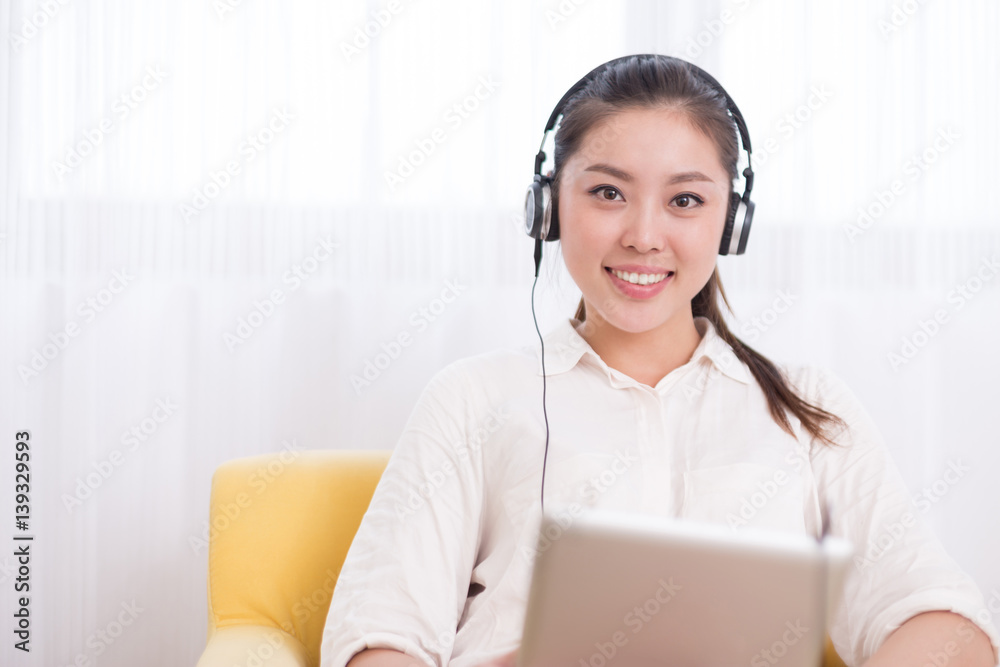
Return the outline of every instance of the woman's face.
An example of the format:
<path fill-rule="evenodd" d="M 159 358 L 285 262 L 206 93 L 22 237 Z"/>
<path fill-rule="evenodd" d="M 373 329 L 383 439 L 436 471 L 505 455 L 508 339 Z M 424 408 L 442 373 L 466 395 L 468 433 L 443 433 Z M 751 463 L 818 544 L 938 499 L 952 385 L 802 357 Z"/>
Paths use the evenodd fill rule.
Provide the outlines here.
<path fill-rule="evenodd" d="M 590 328 L 606 323 L 621 332 L 638 333 L 656 330 L 674 331 L 692 321 L 691 300 L 705 286 L 714 269 L 728 206 L 730 180 L 713 141 L 690 123 L 684 114 L 675 110 L 646 108 L 621 111 L 592 127 L 585 135 L 580 148 L 562 167 L 558 199 L 561 248 L 569 272 L 582 292 Z"/>

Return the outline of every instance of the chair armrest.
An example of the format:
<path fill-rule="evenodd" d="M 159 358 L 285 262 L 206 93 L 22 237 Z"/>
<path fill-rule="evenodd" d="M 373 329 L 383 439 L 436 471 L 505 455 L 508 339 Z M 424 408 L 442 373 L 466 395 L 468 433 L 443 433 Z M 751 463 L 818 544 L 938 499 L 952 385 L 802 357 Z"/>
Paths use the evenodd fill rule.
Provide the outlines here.
<path fill-rule="evenodd" d="M 298 639 L 283 631 L 273 627 L 253 625 L 237 625 L 216 630 L 210 637 L 196 667 L 231 667 L 235 665 L 265 665 L 269 667 L 315 667 L 308 658 L 306 649 Z"/>

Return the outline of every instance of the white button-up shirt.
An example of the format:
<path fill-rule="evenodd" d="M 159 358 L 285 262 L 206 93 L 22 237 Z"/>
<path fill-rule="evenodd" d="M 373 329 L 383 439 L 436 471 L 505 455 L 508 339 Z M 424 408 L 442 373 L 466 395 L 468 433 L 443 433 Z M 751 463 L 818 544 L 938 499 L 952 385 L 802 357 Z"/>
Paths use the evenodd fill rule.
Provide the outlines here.
<path fill-rule="evenodd" d="M 545 491 L 546 509 L 573 504 L 727 524 L 735 530 L 750 526 L 818 535 L 827 514 L 830 532 L 854 543 L 856 552 L 838 612 L 831 620 L 830 637 L 848 664 L 861 664 L 907 619 L 926 610 L 951 610 L 972 620 L 960 639 L 971 641 L 973 622 L 988 633 L 996 653 L 1000 639 L 987 618 L 982 594 L 924 525 L 874 423 L 847 387 L 829 372 L 813 368 L 782 368 L 801 397 L 843 418 L 849 427 L 836 436 L 837 448 L 814 442 L 793 415 L 788 415 L 797 437 L 792 437 L 772 420 L 763 390 L 706 318 L 694 319 L 702 339 L 689 361 L 649 387 L 606 365 L 567 320 L 546 337 L 547 407 L 550 435 Z M 488 353 L 454 362 L 436 375 L 422 393 L 372 498 L 337 581 L 326 623 L 321 652 L 321 667 L 341 667 L 363 648 L 394 648 L 433 666 L 469 667 L 515 649 L 520 642 L 541 513 L 540 494 L 545 432 L 542 409 L 542 379 L 537 349 Z"/>

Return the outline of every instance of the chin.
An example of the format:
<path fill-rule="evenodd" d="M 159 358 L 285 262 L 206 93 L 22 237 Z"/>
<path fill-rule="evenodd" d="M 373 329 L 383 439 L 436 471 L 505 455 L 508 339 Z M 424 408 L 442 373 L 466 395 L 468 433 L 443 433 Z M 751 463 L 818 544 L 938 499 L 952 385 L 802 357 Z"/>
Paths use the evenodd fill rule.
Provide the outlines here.
<path fill-rule="evenodd" d="M 623 326 L 618 326 L 617 328 L 624 332 L 632 334 L 640 334 L 660 329 L 667 324 L 667 320 L 659 320 L 655 321 L 644 321 L 627 323 Z"/>
<path fill-rule="evenodd" d="M 654 313 L 631 312 L 633 313 L 620 312 L 614 313 L 601 312 L 600 316 L 610 327 L 626 333 L 635 334 L 641 334 L 661 328 L 669 324 L 669 322 L 684 314 L 677 311 L 669 313 L 658 312 Z M 627 307 L 620 308 L 623 311 L 631 308 Z"/>

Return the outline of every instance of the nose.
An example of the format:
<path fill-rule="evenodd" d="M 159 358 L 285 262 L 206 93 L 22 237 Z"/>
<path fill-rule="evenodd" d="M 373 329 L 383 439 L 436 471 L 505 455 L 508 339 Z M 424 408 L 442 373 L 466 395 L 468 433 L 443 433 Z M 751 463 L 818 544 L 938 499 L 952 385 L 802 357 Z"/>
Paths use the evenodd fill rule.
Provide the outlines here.
<path fill-rule="evenodd" d="M 666 219 L 667 213 L 663 211 L 658 202 L 645 202 L 633 208 L 631 214 L 627 217 L 621 238 L 622 245 L 642 253 L 661 251 L 666 245 L 667 223 Z"/>

